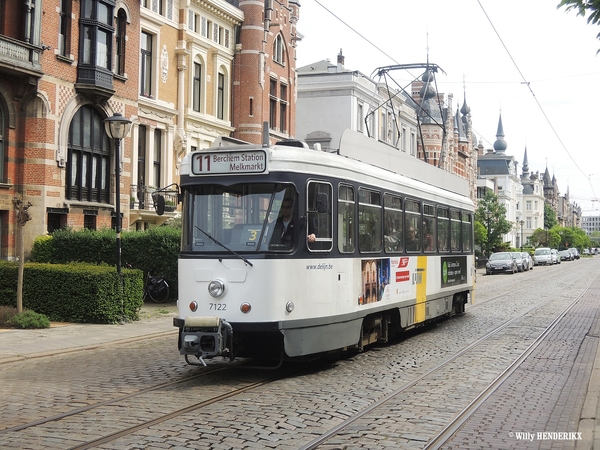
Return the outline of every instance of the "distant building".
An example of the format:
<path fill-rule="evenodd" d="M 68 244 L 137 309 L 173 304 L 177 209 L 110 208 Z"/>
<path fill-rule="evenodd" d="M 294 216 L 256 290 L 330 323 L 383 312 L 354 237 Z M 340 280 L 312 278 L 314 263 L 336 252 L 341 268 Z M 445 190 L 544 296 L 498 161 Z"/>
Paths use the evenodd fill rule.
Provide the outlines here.
<path fill-rule="evenodd" d="M 500 116 L 493 150 L 489 149 L 485 154 L 479 156 L 478 161 L 479 177 L 483 180 L 492 181 L 494 193 L 498 196 L 498 200 L 506 209 L 506 220 L 512 223 L 513 227 L 503 238 L 503 242 L 509 242 L 512 247 L 520 246 L 518 240 L 520 237 L 520 229 L 518 222 L 522 216 L 521 213 L 517 219 L 518 198 L 522 197 L 523 188 L 521 180 L 517 174 L 517 170 L 518 162 L 511 156 L 506 154 L 507 144 L 504 138 L 505 136 L 501 116 Z"/>
<path fill-rule="evenodd" d="M 516 218 L 518 227 L 517 242 L 517 247 L 527 244 L 529 238 L 537 228 L 544 228 L 544 205 L 543 182 L 538 172 L 534 173 L 529 171 L 527 148 L 524 153 L 521 178 L 522 192 L 518 197 Z"/>
<path fill-rule="evenodd" d="M 582 228 L 588 236 L 595 232 L 600 232 L 600 211 L 591 211 L 583 213 L 582 218 Z"/>
<path fill-rule="evenodd" d="M 343 131 L 349 128 L 416 157 L 417 138 L 416 106 L 410 97 L 400 92 L 389 92 L 384 84 L 379 84 L 360 72 L 348 70 L 344 66 L 344 58 L 341 51 L 337 57 L 337 64 L 324 60 L 298 68 L 298 99 L 296 109 L 296 137 L 307 142 L 311 146 L 318 143 L 323 151 L 337 151 Z"/>

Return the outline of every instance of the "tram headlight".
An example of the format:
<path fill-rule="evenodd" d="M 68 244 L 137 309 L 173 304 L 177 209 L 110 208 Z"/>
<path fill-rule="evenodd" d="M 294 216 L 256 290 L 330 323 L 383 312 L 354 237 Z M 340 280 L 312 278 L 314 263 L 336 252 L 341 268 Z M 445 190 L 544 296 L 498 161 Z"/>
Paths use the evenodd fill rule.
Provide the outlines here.
<path fill-rule="evenodd" d="M 219 298 L 223 296 L 225 292 L 225 285 L 223 281 L 219 280 L 214 280 L 210 282 L 208 286 L 208 290 L 210 295 L 215 298 Z"/>
<path fill-rule="evenodd" d="M 292 302 L 287 302 L 286 306 L 286 310 L 289 314 L 290 313 L 293 311 L 294 307 L 294 303 Z"/>

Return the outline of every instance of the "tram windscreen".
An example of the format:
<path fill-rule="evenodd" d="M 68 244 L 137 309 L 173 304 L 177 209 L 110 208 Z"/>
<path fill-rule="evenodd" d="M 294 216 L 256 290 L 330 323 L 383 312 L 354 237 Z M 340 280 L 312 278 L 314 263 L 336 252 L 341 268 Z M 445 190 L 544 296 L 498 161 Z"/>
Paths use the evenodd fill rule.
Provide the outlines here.
<path fill-rule="evenodd" d="M 266 183 L 257 184 L 238 184 L 230 186 L 212 185 L 200 185 L 187 188 L 184 193 L 182 250 L 190 252 L 226 252 L 224 246 L 235 252 L 280 251 L 290 250 L 291 246 L 275 246 L 271 244 L 276 221 L 282 209 L 282 204 L 291 202 L 296 210 L 296 192 L 293 185 Z"/>

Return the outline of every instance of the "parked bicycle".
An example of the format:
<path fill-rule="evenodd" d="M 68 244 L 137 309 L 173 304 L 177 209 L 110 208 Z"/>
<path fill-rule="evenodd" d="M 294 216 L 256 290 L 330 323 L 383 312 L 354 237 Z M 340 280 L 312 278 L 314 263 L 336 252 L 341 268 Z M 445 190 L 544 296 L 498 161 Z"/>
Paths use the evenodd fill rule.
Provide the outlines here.
<path fill-rule="evenodd" d="M 153 301 L 157 303 L 163 303 L 167 301 L 170 293 L 170 289 L 168 284 L 163 275 L 152 275 L 151 271 L 148 271 L 145 284 L 144 291 L 144 300 L 148 297 Z"/>

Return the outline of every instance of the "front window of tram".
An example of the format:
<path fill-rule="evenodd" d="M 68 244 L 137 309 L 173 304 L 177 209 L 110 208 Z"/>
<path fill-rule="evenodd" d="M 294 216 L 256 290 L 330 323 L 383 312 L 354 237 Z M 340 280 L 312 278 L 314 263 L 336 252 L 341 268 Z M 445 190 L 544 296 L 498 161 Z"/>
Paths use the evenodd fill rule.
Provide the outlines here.
<path fill-rule="evenodd" d="M 296 208 L 297 195 L 292 185 L 260 183 L 262 184 L 240 184 L 231 186 L 203 185 L 192 187 L 185 191 L 183 218 L 184 233 L 182 250 L 193 252 L 228 252 L 223 246 L 235 252 L 280 251 L 290 251 L 293 247 L 294 228 L 290 221 Z"/>

